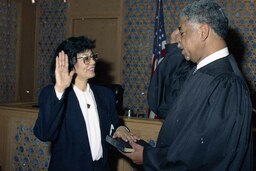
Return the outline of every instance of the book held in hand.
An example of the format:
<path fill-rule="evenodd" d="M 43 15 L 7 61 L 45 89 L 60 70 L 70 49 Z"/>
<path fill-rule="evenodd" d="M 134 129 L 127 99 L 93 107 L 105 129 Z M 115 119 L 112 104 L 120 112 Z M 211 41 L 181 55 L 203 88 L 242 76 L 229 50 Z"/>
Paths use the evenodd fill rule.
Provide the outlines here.
<path fill-rule="evenodd" d="M 109 135 L 106 136 L 106 141 L 110 144 L 116 148 L 120 151 L 127 153 L 135 152 L 134 151 L 134 150 L 130 144 L 128 143 L 130 142 L 126 142 L 120 138 L 113 138 Z M 141 145 L 144 146 L 150 146 L 150 144 L 145 141 L 141 139 L 142 140 L 137 140 L 136 143 Z"/>

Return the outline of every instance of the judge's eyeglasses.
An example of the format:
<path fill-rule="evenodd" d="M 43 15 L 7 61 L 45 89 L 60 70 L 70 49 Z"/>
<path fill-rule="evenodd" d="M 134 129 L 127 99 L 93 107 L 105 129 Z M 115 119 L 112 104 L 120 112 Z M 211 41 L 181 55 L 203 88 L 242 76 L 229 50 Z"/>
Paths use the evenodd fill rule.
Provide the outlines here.
<path fill-rule="evenodd" d="M 93 54 L 86 56 L 81 56 L 76 58 L 79 59 L 83 59 L 84 64 L 87 64 L 85 65 L 89 64 L 91 59 L 93 59 L 96 63 L 98 60 L 98 54 L 96 53 L 94 54 Z"/>

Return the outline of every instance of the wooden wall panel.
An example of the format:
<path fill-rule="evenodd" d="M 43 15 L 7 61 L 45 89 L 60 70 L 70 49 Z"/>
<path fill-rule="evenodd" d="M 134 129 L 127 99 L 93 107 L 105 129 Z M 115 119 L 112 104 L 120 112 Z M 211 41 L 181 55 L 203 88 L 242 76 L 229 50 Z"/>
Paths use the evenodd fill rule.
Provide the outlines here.
<path fill-rule="evenodd" d="M 117 33 L 118 27 L 118 18 L 110 17 L 103 18 L 99 17 L 95 18 L 87 18 L 73 19 L 73 36 L 78 36 L 83 35 L 96 40 L 96 46 L 95 50 L 99 55 L 99 60 L 96 66 L 96 77 L 95 81 L 102 83 L 118 83 L 120 79 L 120 73 L 121 75 L 120 66 L 120 59 L 118 55 L 118 51 L 119 51 L 116 47 L 118 46 L 117 41 L 118 43 L 118 37 Z"/>
<path fill-rule="evenodd" d="M 20 105 L 19 103 L 11 105 L 1 106 L 0 107 L 0 161 L 1 171 L 27 170 L 47 170 L 48 165 L 50 156 L 49 155 L 49 143 L 45 143 L 40 141 L 34 136 L 33 132 L 33 128 L 35 121 L 37 117 L 38 110 L 30 106 L 34 105 L 30 103 Z"/>
<path fill-rule="evenodd" d="M 68 31 L 67 33 L 68 37 L 72 36 L 76 36 L 83 35 L 96 40 L 96 47 L 95 51 L 99 53 L 99 57 L 100 59 L 96 66 L 96 78 L 92 80 L 98 83 L 109 83 L 122 84 L 122 68 L 123 63 L 122 56 L 122 34 L 123 30 L 122 26 L 123 18 L 123 1 L 117 0 L 103 1 L 105 0 L 70 0 L 67 12 L 67 26 Z"/>
<path fill-rule="evenodd" d="M 7 143 L 6 142 L 7 126 L 7 122 L 6 117 L 2 116 L 0 112 L 0 168 L 2 169 L 1 171 L 3 170 L 3 168 L 5 165 L 7 161 L 6 158 L 6 147 Z"/>
<path fill-rule="evenodd" d="M 122 6 L 123 0 L 83 0 L 67 0 L 67 1 L 69 4 L 69 8 L 73 16 L 76 15 L 81 15 L 96 14 L 94 15 L 101 14 L 107 14 L 105 15 L 114 14 L 119 15 L 121 10 L 120 9 L 121 4 Z"/>
<path fill-rule="evenodd" d="M 33 79 L 34 81 L 35 65 L 34 67 L 35 61 L 35 33 L 36 11 L 36 6 L 29 1 L 28 0 L 24 1 L 25 0 L 19 2 L 22 2 L 21 15 L 19 15 L 21 20 L 20 19 L 21 24 L 20 29 L 20 43 L 18 47 L 20 48 L 20 59 L 18 67 L 19 67 L 19 87 L 18 85 L 19 90 L 19 94 L 18 101 L 26 102 L 33 101 L 34 99 L 34 84 Z"/>

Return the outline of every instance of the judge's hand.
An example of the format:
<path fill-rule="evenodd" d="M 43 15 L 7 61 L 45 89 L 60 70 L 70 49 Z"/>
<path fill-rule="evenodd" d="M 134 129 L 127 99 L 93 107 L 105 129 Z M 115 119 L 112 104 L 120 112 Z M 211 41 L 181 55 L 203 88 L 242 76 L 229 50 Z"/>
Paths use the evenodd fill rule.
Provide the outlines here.
<path fill-rule="evenodd" d="M 68 62 L 68 56 L 63 52 L 65 51 L 61 51 L 57 57 L 56 58 L 56 63 L 55 74 L 56 80 L 55 89 L 59 92 L 64 92 L 65 89 L 70 86 L 73 77 L 74 71 L 73 69 L 69 74 L 68 67 L 69 63 Z"/>
<path fill-rule="evenodd" d="M 124 126 L 119 126 L 121 127 L 118 127 L 113 135 L 113 138 L 121 138 L 125 141 L 127 142 L 130 141 L 128 142 L 132 141 L 137 142 L 135 141 L 139 140 L 139 138 L 131 132 L 130 133 L 129 129 Z"/>
<path fill-rule="evenodd" d="M 143 153 L 144 147 L 134 142 L 130 142 L 131 145 L 135 151 L 131 153 L 126 153 L 120 152 L 124 155 L 129 158 L 133 161 L 133 163 L 140 165 L 143 164 Z"/>
<path fill-rule="evenodd" d="M 180 43 L 181 37 L 180 33 L 178 28 L 172 32 L 171 35 L 170 40 L 171 38 L 170 42 L 171 44 L 176 43 Z"/>

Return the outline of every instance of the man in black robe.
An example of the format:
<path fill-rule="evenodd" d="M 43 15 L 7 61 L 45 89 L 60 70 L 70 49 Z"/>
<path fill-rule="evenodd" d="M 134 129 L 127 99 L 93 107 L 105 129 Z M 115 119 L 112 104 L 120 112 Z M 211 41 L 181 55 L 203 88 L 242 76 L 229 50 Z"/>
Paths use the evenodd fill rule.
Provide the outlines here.
<path fill-rule="evenodd" d="M 228 20 L 221 8 L 218 4 L 212 1 L 205 1 L 201 0 L 188 5 L 181 11 L 179 29 L 175 30 L 172 34 L 171 44 L 168 48 L 169 52 L 168 56 L 162 61 L 155 73 L 151 81 L 150 90 L 157 90 L 156 93 L 149 92 L 149 105 L 151 109 L 165 118 L 159 134 L 156 147 L 143 147 L 135 143 L 131 143 L 136 152 L 123 154 L 131 159 L 135 163 L 143 165 L 145 171 L 181 171 L 185 170 L 196 171 L 251 171 L 253 158 L 252 151 L 251 124 L 251 119 L 252 109 L 249 90 L 245 81 L 233 57 L 229 52 L 225 40 L 228 30 Z M 186 61 L 192 61 L 194 65 Z M 181 49 L 177 49 L 177 44 Z M 161 78 L 157 78 L 160 74 Z"/>

